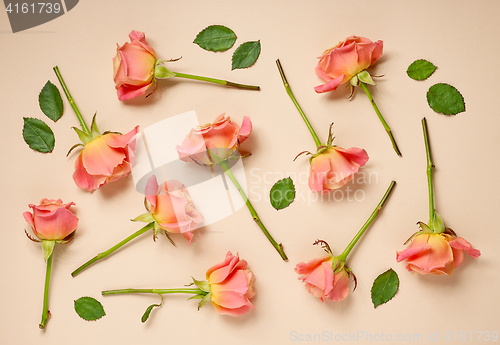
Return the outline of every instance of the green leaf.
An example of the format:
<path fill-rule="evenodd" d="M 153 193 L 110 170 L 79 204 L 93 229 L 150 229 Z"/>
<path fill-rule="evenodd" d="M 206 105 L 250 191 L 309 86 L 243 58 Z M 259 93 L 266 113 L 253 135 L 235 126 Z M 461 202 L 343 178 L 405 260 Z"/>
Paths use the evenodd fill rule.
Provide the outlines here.
<path fill-rule="evenodd" d="M 271 204 L 276 210 L 280 210 L 287 207 L 294 201 L 296 193 L 295 188 L 293 184 L 293 180 L 289 177 L 281 180 L 275 183 L 270 192 L 270 200 Z"/>
<path fill-rule="evenodd" d="M 106 315 L 101 303 L 95 299 L 91 297 L 82 297 L 74 301 L 74 307 L 77 314 L 83 319 L 89 321 L 94 321 L 99 319 Z"/>
<path fill-rule="evenodd" d="M 391 268 L 377 277 L 374 282 L 371 291 L 371 298 L 375 308 L 380 305 L 386 303 L 394 297 L 398 290 L 399 286 L 399 279 L 397 273 Z"/>
<path fill-rule="evenodd" d="M 54 134 L 50 128 L 42 121 L 38 119 L 30 118 L 24 118 L 23 134 L 23 138 L 30 148 L 39 152 L 46 153 L 50 152 L 54 149 L 55 141 Z"/>
<path fill-rule="evenodd" d="M 39 95 L 39 104 L 42 111 L 45 115 L 55 122 L 61 118 L 63 111 L 63 103 L 59 91 L 56 86 L 49 81 L 45 85 L 42 89 Z"/>
<path fill-rule="evenodd" d="M 143 323 L 147 321 L 153 308 L 155 307 L 159 307 L 162 305 L 156 304 L 152 304 L 147 308 L 145 312 L 141 318 L 141 322 Z"/>
<path fill-rule="evenodd" d="M 409 77 L 415 80 L 424 80 L 430 77 L 436 69 L 437 68 L 435 65 L 428 61 L 423 59 L 419 59 L 419 60 L 414 61 L 408 68 L 406 72 Z"/>
<path fill-rule="evenodd" d="M 198 44 L 202 48 L 206 50 L 213 51 L 224 51 L 230 49 L 234 44 L 237 38 L 234 32 L 230 29 L 224 26 L 220 25 L 211 25 L 200 32 L 192 43 Z"/>
<path fill-rule="evenodd" d="M 427 93 L 427 101 L 429 105 L 435 112 L 440 113 L 447 115 L 455 115 L 461 112 L 465 112 L 465 105 L 464 98 L 457 89 L 452 86 L 448 84 L 443 83 L 439 83 L 430 87 Z"/>
<path fill-rule="evenodd" d="M 236 69 L 240 69 L 249 67 L 254 64 L 260 55 L 261 47 L 260 41 L 249 41 L 251 42 L 246 42 L 242 44 L 237 48 L 233 54 L 232 59 L 232 70 Z"/>
<path fill-rule="evenodd" d="M 161 301 L 160 304 L 153 304 L 148 307 L 141 318 L 141 322 L 143 323 L 147 321 L 153 309 L 153 308 L 157 307 L 161 307 L 163 304 L 163 297 L 162 295 L 158 295 L 161 297 Z"/>

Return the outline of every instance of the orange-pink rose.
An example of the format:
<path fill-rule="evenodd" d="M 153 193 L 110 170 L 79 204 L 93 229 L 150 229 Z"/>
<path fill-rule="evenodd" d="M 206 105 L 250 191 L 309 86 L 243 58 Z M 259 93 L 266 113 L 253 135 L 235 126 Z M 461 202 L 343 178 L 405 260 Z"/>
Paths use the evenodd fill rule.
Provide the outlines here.
<path fill-rule="evenodd" d="M 241 127 L 223 114 L 217 117 L 214 122 L 192 129 L 180 146 L 176 147 L 180 159 L 186 162 L 195 162 L 202 165 L 211 165 L 217 162 L 213 162 L 213 156 L 217 156 L 219 159 L 223 160 L 235 154 L 239 147 L 250 135 L 252 131 L 252 124 L 249 117 L 244 116 Z M 210 155 L 206 152 L 210 149 Z"/>
<path fill-rule="evenodd" d="M 124 135 L 113 133 L 106 133 L 99 135 L 94 139 L 85 144 L 80 154 L 75 163 L 75 170 L 73 178 L 78 187 L 93 191 L 106 184 L 117 180 L 130 174 L 134 158 L 135 142 L 135 136 L 139 130 L 139 126 L 136 126 L 133 130 Z"/>
<path fill-rule="evenodd" d="M 127 42 L 121 46 L 117 46 L 117 53 L 113 61 L 115 87 L 120 101 L 130 99 L 145 94 L 149 89 L 152 93 L 156 87 L 154 75 L 155 66 L 157 58 L 154 49 L 146 43 L 145 34 L 137 31 L 132 31 L 129 35 L 131 42 Z"/>
<path fill-rule="evenodd" d="M 459 267 L 463 260 L 463 250 L 474 258 L 480 257 L 480 251 L 472 248 L 471 244 L 461 237 L 456 237 L 446 233 L 436 234 L 432 233 L 428 234 L 423 233 L 416 236 L 413 241 L 410 247 L 402 251 L 397 251 L 397 263 L 406 259 L 407 265 L 407 270 L 422 274 L 451 275 L 455 268 Z"/>
<path fill-rule="evenodd" d="M 181 233 L 191 243 L 193 236 L 192 232 L 203 220 L 201 213 L 194 208 L 193 204 L 188 191 L 182 183 L 176 180 L 171 180 L 159 185 L 155 174 L 148 180 L 145 192 L 146 198 L 149 203 L 149 212 L 153 215 L 155 222 L 155 236 L 160 228 L 170 233 Z"/>
<path fill-rule="evenodd" d="M 383 41 L 373 42 L 367 38 L 356 36 L 351 36 L 338 44 L 334 47 L 327 50 L 319 57 L 320 61 L 316 67 L 316 74 L 323 79 L 326 83 L 315 87 L 315 92 L 320 93 L 335 90 L 340 85 L 348 82 L 352 78 L 372 65 L 382 56 L 383 45 Z"/>
<path fill-rule="evenodd" d="M 295 272 L 303 276 L 298 278 L 303 281 L 308 292 L 319 299 L 323 302 L 327 299 L 333 301 L 340 301 L 346 298 L 349 292 L 349 274 L 344 266 L 337 274 L 332 268 L 332 263 L 333 259 L 331 255 L 327 255 L 320 258 L 314 259 L 306 263 L 302 262 L 296 265 Z"/>
<path fill-rule="evenodd" d="M 23 213 L 24 218 L 31 226 L 34 233 L 40 240 L 68 242 L 72 240 L 73 236 L 78 224 L 78 218 L 70 211 L 70 207 L 76 204 L 72 202 L 64 204 L 61 199 L 56 200 L 50 199 L 42 199 L 39 205 L 30 204 L 29 207 L 33 210 L 33 214 L 27 211 Z"/>
<path fill-rule="evenodd" d="M 358 172 L 359 168 L 365 165 L 369 158 L 365 150 L 357 148 L 344 149 L 338 146 L 334 146 L 327 149 L 323 152 L 312 158 L 310 162 L 311 164 L 310 174 L 308 182 L 311 190 L 315 192 L 326 192 L 340 188 L 352 180 L 353 175 Z"/>
<path fill-rule="evenodd" d="M 253 287 L 255 277 L 253 273 L 247 269 L 247 262 L 244 260 L 240 260 L 238 254 L 235 256 L 228 252 L 224 261 L 208 269 L 206 273 L 206 277 L 210 285 L 211 301 L 217 313 L 235 316 L 243 315 L 251 309 L 255 309 L 251 301 L 255 294 Z"/>

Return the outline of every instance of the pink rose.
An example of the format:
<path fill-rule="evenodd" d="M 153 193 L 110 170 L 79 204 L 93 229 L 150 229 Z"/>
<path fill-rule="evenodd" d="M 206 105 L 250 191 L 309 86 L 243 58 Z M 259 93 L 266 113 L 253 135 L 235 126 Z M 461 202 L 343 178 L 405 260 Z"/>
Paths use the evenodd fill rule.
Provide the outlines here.
<path fill-rule="evenodd" d="M 455 268 L 459 267 L 463 260 L 463 250 L 474 258 L 480 257 L 480 251 L 472 248 L 470 243 L 460 237 L 456 237 L 446 233 L 434 234 L 435 233 L 428 234 L 424 233 L 418 235 L 414 238 L 410 247 L 402 251 L 397 251 L 397 263 L 406 259 L 407 265 L 406 267 L 408 271 L 413 271 L 422 274 L 451 275 Z"/>
<path fill-rule="evenodd" d="M 130 99 L 145 94 L 150 88 L 153 92 L 156 85 L 154 75 L 155 66 L 157 58 L 154 49 L 147 44 L 145 38 L 145 34 L 137 31 L 132 31 L 129 35 L 131 42 L 127 42 L 121 46 L 117 46 L 117 53 L 113 61 L 115 87 L 120 101 Z"/>
<path fill-rule="evenodd" d="M 323 302 L 327 299 L 334 301 L 340 301 L 346 298 L 349 292 L 349 274 L 344 266 L 338 273 L 334 273 L 332 266 L 332 262 L 333 260 L 331 255 L 327 255 L 320 258 L 314 259 L 306 263 L 300 262 L 295 268 L 295 272 L 303 276 L 298 278 L 303 281 L 308 292 L 319 299 Z"/>
<path fill-rule="evenodd" d="M 39 205 L 30 204 L 29 207 L 33 210 L 33 214 L 27 211 L 23 213 L 24 218 L 31 226 L 34 233 L 40 240 L 57 241 L 62 241 L 67 242 L 71 241 L 78 224 L 78 218 L 71 212 L 70 207 L 76 204 L 72 202 L 64 204 L 61 199 L 56 200 L 48 199 L 42 199 Z"/>
<path fill-rule="evenodd" d="M 241 128 L 228 117 L 223 114 L 215 118 L 214 122 L 192 129 L 180 146 L 176 147 L 180 159 L 186 162 L 194 162 L 204 165 L 210 165 L 214 164 L 213 159 L 213 155 L 217 156 L 219 159 L 223 160 L 236 153 L 240 144 L 244 142 L 250 135 L 252 131 L 252 124 L 249 118 L 245 116 L 243 119 Z M 211 154 L 209 157 L 206 150 L 210 150 Z"/>
<path fill-rule="evenodd" d="M 135 149 L 135 136 L 139 130 L 139 126 L 136 126 L 133 130 L 124 135 L 113 133 L 105 133 L 100 135 L 86 143 L 75 163 L 75 170 L 73 178 L 78 187 L 94 191 L 107 183 L 115 181 L 130 174 L 134 156 L 133 152 Z"/>
<path fill-rule="evenodd" d="M 175 180 L 168 181 L 159 186 L 155 174 L 148 181 L 146 187 L 146 198 L 149 203 L 149 212 L 153 215 L 155 223 L 155 237 L 160 229 L 172 233 L 181 233 L 191 243 L 193 236 L 192 232 L 203 220 L 201 213 L 194 208 L 189 193 L 183 184 Z"/>
<path fill-rule="evenodd" d="M 310 162 L 311 166 L 309 180 L 309 186 L 312 191 L 317 192 L 327 192 L 331 190 L 340 188 L 349 182 L 355 173 L 357 173 L 360 167 L 365 165 L 369 158 L 365 150 L 357 148 L 344 149 L 338 146 L 334 146 L 327 149 L 318 155 L 313 157 Z"/>
<path fill-rule="evenodd" d="M 216 265 L 207 270 L 206 277 L 210 285 L 211 301 L 217 313 L 235 316 L 243 315 L 251 309 L 255 309 L 251 301 L 255 294 L 253 287 L 253 283 L 255 278 L 253 273 L 247 269 L 247 262 L 244 260 L 240 260 L 238 255 L 235 256 L 228 252 L 225 259 L 222 263 Z"/>
<path fill-rule="evenodd" d="M 334 47 L 327 50 L 319 57 L 320 61 L 316 67 L 316 74 L 327 82 L 326 83 L 315 87 L 315 92 L 320 93 L 335 90 L 341 84 L 347 83 L 352 78 L 372 65 L 382 56 L 383 45 L 383 41 L 373 42 L 367 38 L 356 36 L 351 36 Z"/>

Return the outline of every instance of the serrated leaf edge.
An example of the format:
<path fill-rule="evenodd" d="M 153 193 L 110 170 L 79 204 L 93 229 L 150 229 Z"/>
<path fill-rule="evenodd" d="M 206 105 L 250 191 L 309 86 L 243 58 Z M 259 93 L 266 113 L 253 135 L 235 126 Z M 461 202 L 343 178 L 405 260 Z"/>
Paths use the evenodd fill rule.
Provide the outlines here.
<path fill-rule="evenodd" d="M 106 313 L 103 306 L 102 307 L 102 303 L 96 299 L 90 296 L 83 296 L 74 301 L 75 305 L 74 306 L 75 311 L 80 318 L 88 322 L 95 321 L 99 320 L 100 319 L 105 316 L 106 316 Z M 103 314 L 103 315 L 98 318 L 89 320 L 82 317 L 76 310 L 76 302 L 83 298 L 89 298 L 94 300 L 98 302 L 102 308 Z"/>
<path fill-rule="evenodd" d="M 55 146 L 55 136 L 51 128 L 42 120 L 36 118 L 28 117 L 23 117 L 24 122 L 23 127 L 22 133 L 23 135 L 23 139 L 28 146 L 33 150 L 42 153 L 50 153 L 54 150 Z M 26 140 L 24 134 L 26 123 L 25 119 L 30 119 L 39 121 L 46 125 L 50 130 L 54 139 L 54 147 L 49 151 L 40 151 L 33 148 L 31 146 Z M 47 148 L 51 148 L 50 147 L 46 141 L 39 135 L 43 142 L 46 144 Z"/>
<path fill-rule="evenodd" d="M 372 302 L 374 305 L 374 309 L 383 304 L 385 304 L 392 300 L 395 296 L 399 290 L 400 281 L 399 277 L 394 269 L 390 268 L 388 270 L 378 275 L 375 279 L 372 286 L 371 290 L 370 290 Z M 375 303 L 373 303 L 373 290 L 375 283 L 376 280 L 381 276 L 389 271 L 393 271 L 396 275 L 397 281 L 398 282 L 396 291 L 392 297 L 386 301 L 382 303 L 375 305 Z"/>
<path fill-rule="evenodd" d="M 256 40 L 258 41 L 248 41 L 241 44 L 236 49 L 233 54 L 231 60 L 232 63 L 231 70 L 239 69 L 243 69 L 248 68 L 254 65 L 260 56 L 261 50 L 260 40 Z M 257 45 L 259 48 L 259 53 L 255 59 L 250 65 L 243 67 L 234 67 L 234 57 L 239 48 L 245 44 L 250 43 L 254 43 L 256 42 L 260 43 Z"/>
<path fill-rule="evenodd" d="M 461 93 L 457 88 L 450 84 L 446 83 L 436 83 L 431 86 L 427 92 L 426 95 L 427 102 L 430 108 L 435 112 L 439 114 L 448 115 L 456 115 L 466 111 L 466 104 L 465 99 Z M 430 92 L 430 88 L 431 88 L 436 85 L 442 85 L 440 84 L 449 86 L 456 90 L 459 95 L 460 95 L 463 102 L 464 108 L 465 109 L 461 111 L 456 113 L 449 113 L 449 114 L 437 112 L 431 107 L 427 98 L 427 94 L 429 93 L 436 94 L 432 92 Z"/>
<path fill-rule="evenodd" d="M 42 88 L 39 93 L 38 98 L 39 106 L 41 111 L 50 119 L 54 122 L 56 122 L 62 117 L 64 109 L 64 105 L 61 97 L 60 92 L 56 85 L 50 82 L 52 81 L 48 80 L 47 82 Z M 61 112 L 56 114 L 57 119 L 53 119 L 51 116 L 47 115 L 43 109 L 41 103 L 41 96 L 43 91 L 48 84 L 53 91 L 54 87 L 57 92 L 55 93 L 54 94 L 56 98 L 58 97 L 61 102 Z"/>
<path fill-rule="evenodd" d="M 431 77 L 438 67 L 431 62 L 425 59 L 418 59 L 414 61 L 408 66 L 406 72 L 409 78 L 413 79 L 411 80 L 422 81 L 426 80 Z M 434 69 L 426 78 L 422 79 L 416 79 L 412 77 L 408 74 L 410 68 L 416 61 L 424 61 L 430 63 L 434 68 Z"/>
<path fill-rule="evenodd" d="M 236 42 L 237 38 L 238 38 L 235 32 L 230 28 L 226 26 L 218 24 L 213 24 L 215 25 L 209 25 L 199 32 L 193 41 L 193 43 L 197 44 L 199 47 L 205 50 L 215 52 L 223 52 L 228 50 L 232 48 Z M 202 47 L 198 42 L 196 42 L 200 34 L 211 27 L 223 27 L 229 29 L 234 35 L 234 41 L 229 48 L 221 50 L 219 50 L 207 48 Z"/>
<path fill-rule="evenodd" d="M 272 201 L 272 194 L 275 187 L 277 185 L 282 182 L 286 180 L 290 180 L 293 188 L 293 198 L 291 202 L 286 206 L 282 208 L 275 208 L 272 204 L 272 207 L 279 211 L 280 210 L 284 209 L 290 206 L 293 201 L 295 200 L 296 194 L 296 190 L 295 186 L 293 182 L 293 178 L 292 180 L 290 176 L 279 180 L 274 184 L 269 193 L 271 203 Z M 279 204 L 278 206 L 280 206 Z"/>

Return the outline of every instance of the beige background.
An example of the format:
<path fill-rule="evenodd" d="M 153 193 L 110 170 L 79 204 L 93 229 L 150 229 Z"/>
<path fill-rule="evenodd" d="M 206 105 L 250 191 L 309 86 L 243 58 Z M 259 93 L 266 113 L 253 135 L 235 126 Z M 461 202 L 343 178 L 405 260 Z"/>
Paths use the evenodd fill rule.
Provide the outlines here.
<path fill-rule="evenodd" d="M 284 344 L 300 342 L 299 335 L 333 333 L 333 337 L 352 334 L 359 335 L 358 344 L 400 335 L 408 339 L 421 334 L 424 343 L 436 332 L 442 342 L 446 332 L 460 344 L 477 343 L 478 331 L 499 331 L 498 241 L 499 169 L 498 49 L 500 3 L 496 1 L 196 1 L 104 1 L 86 0 L 59 19 L 13 35 L 5 12 L 0 12 L 0 70 L 2 89 L 0 96 L 2 178 L 0 294 L 0 336 L 3 344 L 125 344 L 148 343 L 189 344 L 193 343 Z M 76 188 L 71 176 L 76 155 L 65 158 L 67 150 L 79 140 L 71 127 L 79 125 L 66 99 L 64 117 L 52 127 L 57 138 L 53 154 L 34 153 L 22 140 L 22 117 L 45 118 L 38 107 L 37 96 L 47 79 L 59 86 L 51 67 L 58 65 L 80 109 L 88 121 L 96 110 L 100 129 L 126 132 L 139 123 L 142 128 L 185 111 L 196 110 L 201 122 L 208 122 L 224 111 L 240 124 L 242 116 L 251 116 L 255 130 L 243 147 L 254 154 L 245 161 L 250 195 L 259 214 L 277 240 L 283 242 L 290 262 L 282 262 L 245 210 L 196 232 L 192 245 L 178 237 L 174 248 L 163 237 L 154 244 L 149 234 L 73 279 L 69 272 L 139 228 L 128 220 L 143 212 L 142 196 L 135 191 L 131 176 L 91 193 Z M 159 299 L 154 296 L 100 296 L 100 290 L 130 287 L 180 287 L 194 277 L 202 279 L 208 267 L 222 260 L 228 250 L 241 254 L 256 275 L 255 310 L 240 318 L 220 316 L 208 305 L 197 313 L 196 303 L 183 296 L 170 296 L 145 325 L 139 321 L 145 308 Z M 468 257 L 452 277 L 414 276 L 395 260 L 395 253 L 417 228 L 416 221 L 428 221 L 428 207 L 424 149 L 420 119 L 427 116 L 434 159 L 436 207 L 448 225 L 483 253 L 477 261 Z M 295 94 L 323 141 L 332 121 L 338 146 L 365 148 L 371 158 L 362 171 L 373 180 L 348 185 L 362 200 L 347 199 L 347 185 L 335 200 L 313 200 L 305 182 L 308 164 L 306 157 L 291 161 L 299 151 L 314 150 L 314 144 L 283 87 L 274 61 L 279 57 Z M 319 54 L 351 34 L 384 40 L 384 55 L 370 72 L 382 75 L 372 93 L 393 131 L 404 157 L 397 157 L 366 96 L 359 92 L 348 102 L 348 89 L 318 96 L 312 88 L 322 82 L 313 72 Z M 151 98 L 118 102 L 112 79 L 112 64 L 116 43 L 123 44 L 132 29 L 143 31 L 161 59 L 183 58 L 169 66 L 176 71 L 209 76 L 262 86 L 261 92 L 241 91 L 189 80 L 165 80 Z M 307 293 L 293 269 L 297 263 L 323 255 L 321 248 L 311 245 L 317 238 L 327 240 L 335 252 L 341 252 L 375 207 L 392 179 L 398 183 L 384 210 L 347 260 L 358 278 L 358 289 L 342 302 L 324 304 Z M 40 246 L 29 241 L 24 234 L 23 212 L 44 197 L 74 201 L 80 222 L 74 243 L 56 248 L 50 294 L 51 317 L 44 332 L 39 329 L 45 268 Z M 426 89 L 438 82 L 451 83 L 464 94 L 468 111 L 452 118 L 434 113 L 425 102 Z M 227 53 L 206 52 L 192 42 L 198 32 L 210 24 L 224 24 L 238 34 L 237 44 Z M 375 276 L 392 266 L 402 280 L 400 290 L 392 302 L 374 309 L 370 300 L 370 289 Z M 274 181 L 289 175 L 295 176 L 299 198 L 288 208 L 277 213 L 265 198 Z M 254 66 L 245 70 L 230 71 L 232 52 L 240 43 L 260 39 L 263 52 Z M 74 311 L 72 301 L 87 294 L 103 302 L 107 315 L 97 322 L 83 322 Z M 410 62 L 420 58 L 430 59 L 439 68 L 428 81 L 414 82 L 404 73 Z M 460 341 L 460 331 L 466 332 L 468 341 Z"/>

